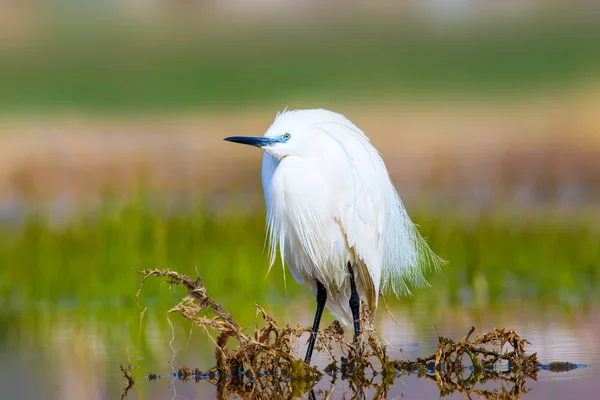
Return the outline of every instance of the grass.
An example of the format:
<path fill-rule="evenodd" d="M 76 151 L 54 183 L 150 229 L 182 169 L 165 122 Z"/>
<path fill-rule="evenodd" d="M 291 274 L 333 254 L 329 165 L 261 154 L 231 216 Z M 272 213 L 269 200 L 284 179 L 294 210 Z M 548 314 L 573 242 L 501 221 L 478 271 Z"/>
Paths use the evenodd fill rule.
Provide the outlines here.
<path fill-rule="evenodd" d="M 264 215 L 214 214 L 200 201 L 178 207 L 142 198 L 123 205 L 109 199 L 98 213 L 73 219 L 60 225 L 40 213 L 30 216 L 18 227 L 3 227 L 0 231 L 0 298 L 4 312 L 27 312 L 47 303 L 51 306 L 90 310 L 134 306 L 133 295 L 140 281 L 133 271 L 148 268 L 171 268 L 194 277 L 197 267 L 212 295 L 233 313 L 252 315 L 255 302 L 267 307 L 306 297 L 306 291 L 287 274 L 288 285 L 285 289 L 279 262 L 267 277 L 267 255 L 262 253 L 264 238 Z M 600 238 L 600 224 L 594 215 L 575 216 L 569 219 L 548 215 L 544 216 L 508 215 L 501 213 L 469 217 L 436 213 L 426 210 L 410 210 L 433 249 L 450 262 L 441 274 L 429 277 L 436 290 L 419 290 L 418 295 L 432 297 L 440 308 L 464 305 L 485 308 L 518 299 L 572 307 L 583 306 L 600 297 L 600 250 L 597 245 Z M 152 306 L 165 301 L 171 302 L 180 295 L 150 285 L 146 290 L 146 303 Z"/>

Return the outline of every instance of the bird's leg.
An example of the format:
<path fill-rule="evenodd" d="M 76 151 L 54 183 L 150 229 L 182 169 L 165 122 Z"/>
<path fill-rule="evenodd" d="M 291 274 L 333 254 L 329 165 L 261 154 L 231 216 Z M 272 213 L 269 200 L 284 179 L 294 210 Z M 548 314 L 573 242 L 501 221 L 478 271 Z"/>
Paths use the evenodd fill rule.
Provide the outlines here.
<path fill-rule="evenodd" d="M 354 325 L 354 332 L 355 336 L 354 339 L 356 343 L 360 335 L 360 299 L 359 295 L 357 291 L 355 279 L 352 267 L 350 262 L 348 262 L 348 268 L 350 276 L 351 294 L 349 301 L 349 305 L 352 313 Z"/>
<path fill-rule="evenodd" d="M 317 288 L 317 307 L 316 311 L 310 339 L 309 340 L 307 351 L 304 362 L 308 364 L 310 363 L 313 351 L 320 322 L 321 318 L 327 298 L 327 292 L 323 284 L 318 280 L 316 280 Z"/>

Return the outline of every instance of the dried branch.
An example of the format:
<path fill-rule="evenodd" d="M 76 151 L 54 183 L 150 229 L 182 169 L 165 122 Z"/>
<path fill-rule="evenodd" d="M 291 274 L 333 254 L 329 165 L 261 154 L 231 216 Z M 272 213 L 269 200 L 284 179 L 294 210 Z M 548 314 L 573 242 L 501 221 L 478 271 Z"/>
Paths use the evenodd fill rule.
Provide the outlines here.
<path fill-rule="evenodd" d="M 322 372 L 293 356 L 295 343 L 304 334 L 311 331 L 308 327 L 281 327 L 257 304 L 257 314 L 263 318 L 264 326 L 256 328 L 252 336 L 246 334 L 228 313 L 208 295 L 200 277 L 194 280 L 175 271 L 154 269 L 136 272 L 144 276 L 136 296 L 137 301 L 145 281 L 151 276 L 167 278 L 170 284 L 186 287 L 188 295 L 168 312 L 178 313 L 198 326 L 218 332 L 215 351 L 215 366 L 206 372 L 182 366 L 175 375 L 182 380 L 207 380 L 217 385 L 217 397 L 224 398 L 234 395 L 246 398 L 292 398 L 310 392 L 323 373 L 346 380 L 355 397 L 363 397 L 366 389 L 375 388 L 375 398 L 385 398 L 391 385 L 399 374 L 413 374 L 435 380 L 442 395 L 458 392 L 468 397 L 503 399 L 517 399 L 528 391 L 525 385 L 526 379 L 536 379 L 537 371 L 541 368 L 536 353 L 526 354 L 525 347 L 529 342 L 512 329 L 495 329 L 491 333 L 475 334 L 474 326 L 459 342 L 439 335 L 436 353 L 412 361 L 390 359 L 375 330 L 366 306 L 361 307 L 361 337 L 356 341 L 346 341 L 343 329 L 337 321 L 317 333 L 316 349 L 330 355 L 330 362 Z M 553 363 L 546 370 L 567 370 L 577 367 L 569 363 Z M 500 386 L 490 390 L 479 389 L 475 386 L 490 380 L 497 382 Z M 465 359 L 471 361 L 472 373 L 464 379 Z M 344 354 L 339 361 L 333 355 L 336 347 Z M 508 367 L 502 372 L 495 367 L 504 362 Z M 233 337 L 238 346 L 229 346 Z M 151 373 L 153 379 L 161 376 Z M 327 397 L 330 393 L 324 392 L 322 396 Z"/>

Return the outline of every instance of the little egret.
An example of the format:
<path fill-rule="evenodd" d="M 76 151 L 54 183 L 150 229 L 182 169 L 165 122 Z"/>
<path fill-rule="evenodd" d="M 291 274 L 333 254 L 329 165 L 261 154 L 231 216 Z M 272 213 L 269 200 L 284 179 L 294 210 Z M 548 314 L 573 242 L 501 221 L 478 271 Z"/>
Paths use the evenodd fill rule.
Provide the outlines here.
<path fill-rule="evenodd" d="M 267 211 L 267 226 L 271 269 L 274 263 L 278 246 L 281 257 L 298 283 L 306 283 L 316 297 L 317 308 L 305 359 L 306 364 L 310 362 L 324 306 L 343 324 L 354 327 L 355 341 L 360 336 L 360 299 L 363 299 L 372 313 L 376 310 L 380 292 L 391 291 L 397 295 L 410 295 L 409 285 L 419 287 L 428 285 L 423 273 L 430 268 L 437 269 L 444 263 L 427 245 L 410 219 L 391 181 L 383 160 L 366 135 L 343 115 L 322 109 L 281 111 L 263 137 L 233 136 L 224 140 L 254 146 L 264 149 L 262 165 L 262 182 Z"/>

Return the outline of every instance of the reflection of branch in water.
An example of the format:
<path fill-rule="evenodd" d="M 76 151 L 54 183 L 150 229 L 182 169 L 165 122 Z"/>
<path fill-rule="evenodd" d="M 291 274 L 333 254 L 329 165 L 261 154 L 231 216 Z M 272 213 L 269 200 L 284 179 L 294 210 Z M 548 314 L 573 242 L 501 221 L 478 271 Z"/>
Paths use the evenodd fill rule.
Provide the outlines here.
<path fill-rule="evenodd" d="M 447 371 L 443 373 L 432 371 L 407 372 L 404 376 L 416 374 L 418 378 L 430 379 L 436 383 L 439 389 L 440 397 L 458 393 L 469 399 L 477 398 L 490 399 L 521 399 L 523 395 L 531 390 L 525 387 L 528 378 L 536 380 L 536 372 L 525 375 L 515 370 L 500 372 L 478 372 L 472 371 L 466 378 L 462 378 L 462 373 Z M 349 398 L 358 399 L 387 399 L 389 390 L 395 380 L 378 380 L 376 376 L 372 376 L 371 379 L 358 386 L 348 382 Z M 333 394 L 334 382 L 329 390 L 322 389 L 313 391 L 310 398 L 330 398 Z M 484 389 L 476 387 L 488 382 L 496 382 L 496 387 L 492 389 Z"/>
<path fill-rule="evenodd" d="M 457 392 L 468 398 L 473 398 L 473 397 L 489 399 L 520 399 L 523 395 L 531 390 L 525 387 L 528 378 L 536 380 L 537 370 L 530 373 L 512 369 L 501 372 L 495 371 L 472 371 L 467 378 L 463 378 L 461 373 L 453 372 L 437 373 L 434 375 L 425 375 L 436 382 L 440 391 L 440 396 L 448 395 Z M 480 389 L 475 386 L 482 385 L 490 381 L 496 383 L 495 389 Z"/>
<path fill-rule="evenodd" d="M 550 369 L 538 363 L 536 353 L 526 354 L 525 345 L 530 343 L 519 336 L 515 330 L 499 329 L 472 337 L 475 329 L 471 328 L 467 335 L 458 341 L 438 336 L 438 350 L 431 355 L 414 361 L 390 359 L 373 326 L 367 307 L 362 307 L 361 324 L 363 328 L 359 342 L 347 341 L 341 326 L 336 322 L 318 332 L 317 349 L 329 355 L 330 363 L 322 372 L 294 357 L 293 352 L 295 343 L 310 328 L 302 327 L 280 327 L 259 305 L 256 310 L 265 320 L 264 327 L 255 329 L 254 336 L 246 335 L 228 312 L 208 296 L 199 276 L 195 281 L 174 271 L 156 269 L 139 271 L 144 277 L 136 296 L 138 299 L 144 283 L 151 276 L 166 277 L 171 284 L 185 286 L 189 295 L 169 311 L 178 313 L 198 326 L 218 331 L 215 350 L 216 366 L 206 372 L 184 366 L 174 375 L 184 382 L 206 380 L 216 385 L 218 398 L 240 397 L 265 399 L 296 398 L 308 393 L 312 399 L 318 394 L 324 398 L 329 397 L 333 391 L 318 390 L 316 394 L 312 389 L 325 373 L 333 377 L 332 386 L 340 378 L 346 382 L 353 398 L 386 398 L 397 376 L 413 374 L 436 381 L 442 396 L 457 392 L 468 398 L 518 399 L 530 390 L 524 386 L 528 378 L 535 379 L 539 368 Z M 476 387 L 489 381 L 495 381 L 499 386 L 491 390 Z M 344 355 L 338 361 L 334 355 L 336 348 Z M 574 364 L 561 363 L 565 371 Z M 501 363 L 508 364 L 505 370 L 498 369 Z M 464 379 L 463 374 L 469 368 L 472 372 Z M 464 364 L 464 359 L 470 361 L 471 368 Z M 229 346 L 233 338 L 237 345 Z M 376 392 L 367 395 L 367 390 Z"/>

